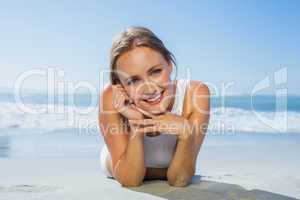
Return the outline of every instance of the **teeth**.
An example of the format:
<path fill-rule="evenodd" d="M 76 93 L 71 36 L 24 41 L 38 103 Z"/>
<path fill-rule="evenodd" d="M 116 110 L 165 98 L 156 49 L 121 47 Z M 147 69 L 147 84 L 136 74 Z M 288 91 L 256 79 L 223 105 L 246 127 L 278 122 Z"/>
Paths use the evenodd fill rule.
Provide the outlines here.
<path fill-rule="evenodd" d="M 158 95 L 154 98 L 148 99 L 145 101 L 153 102 L 159 99 L 161 95 L 160 93 L 159 95 Z"/>
<path fill-rule="evenodd" d="M 159 99 L 160 95 L 155 98 L 153 99 L 148 99 L 148 101 L 157 101 L 155 100 Z"/>

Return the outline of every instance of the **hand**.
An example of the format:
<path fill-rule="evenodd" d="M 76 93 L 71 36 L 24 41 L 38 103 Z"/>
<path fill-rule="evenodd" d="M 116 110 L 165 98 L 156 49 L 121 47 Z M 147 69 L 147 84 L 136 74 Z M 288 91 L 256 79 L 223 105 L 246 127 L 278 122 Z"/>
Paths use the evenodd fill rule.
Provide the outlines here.
<path fill-rule="evenodd" d="M 125 90 L 122 85 L 118 84 L 114 85 L 112 85 L 113 91 L 113 105 L 115 109 L 125 117 L 129 119 L 142 119 L 144 118 L 143 113 L 142 113 L 136 109 L 136 106 L 135 106 Z"/>
<path fill-rule="evenodd" d="M 146 116 L 146 117 L 150 118 L 154 118 L 156 116 L 138 107 L 134 107 Z M 160 133 L 156 131 L 157 132 L 147 132 L 146 135 L 152 137 L 160 135 Z M 136 127 L 131 127 L 134 128 Z"/>
<path fill-rule="evenodd" d="M 145 119 L 129 120 L 130 125 L 135 129 L 134 133 L 137 134 L 146 134 L 149 132 L 158 132 L 166 134 L 174 135 L 178 136 L 178 139 L 183 140 L 189 138 L 191 135 L 191 125 L 189 121 L 183 117 L 177 115 L 170 112 L 167 112 L 163 114 L 157 116 L 153 115 L 151 119 Z"/>

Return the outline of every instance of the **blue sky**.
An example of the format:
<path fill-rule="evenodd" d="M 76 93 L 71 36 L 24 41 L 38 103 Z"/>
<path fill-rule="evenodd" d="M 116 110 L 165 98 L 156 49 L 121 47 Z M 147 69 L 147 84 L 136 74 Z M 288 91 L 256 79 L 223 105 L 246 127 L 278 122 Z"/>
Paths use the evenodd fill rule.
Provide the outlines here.
<path fill-rule="evenodd" d="M 219 87 L 224 83 L 234 81 L 234 85 L 230 87 L 229 92 L 234 93 L 250 93 L 255 84 L 282 67 L 288 67 L 288 90 L 290 94 L 300 94 L 300 86 L 299 82 L 300 68 L 300 1 L 295 0 L 277 1 L 257 1 L 253 0 L 227 1 L 143 1 L 54 1 L 20 1 L 1 1 L 0 6 L 0 63 L 1 71 L 0 88 L 12 88 L 17 77 L 25 71 L 32 69 L 44 69 L 51 67 L 65 71 L 65 79 L 69 81 L 88 81 L 95 86 L 99 85 L 99 74 L 101 69 L 108 68 L 109 58 L 109 51 L 113 37 L 119 32 L 131 25 L 139 25 L 148 27 L 160 37 L 177 58 L 179 70 L 179 77 L 183 77 L 186 67 L 190 68 L 191 78 L 204 81 Z M 43 89 L 46 81 L 37 78 L 24 82 L 24 88 Z M 271 92 L 266 90 L 262 93 Z"/>

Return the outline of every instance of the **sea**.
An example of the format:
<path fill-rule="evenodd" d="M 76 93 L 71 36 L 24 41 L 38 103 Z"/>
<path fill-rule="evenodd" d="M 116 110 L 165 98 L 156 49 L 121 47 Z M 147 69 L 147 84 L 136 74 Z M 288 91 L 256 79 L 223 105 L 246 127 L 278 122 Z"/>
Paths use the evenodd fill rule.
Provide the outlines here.
<path fill-rule="evenodd" d="M 79 157 L 81 156 L 98 158 L 103 142 L 103 138 L 98 123 L 99 96 L 90 94 L 56 95 L 46 94 L 35 92 L 28 92 L 18 96 L 11 92 L 0 92 L 0 158 L 33 157 Z M 254 96 L 248 95 L 230 95 L 232 96 L 212 97 L 211 100 L 210 121 L 203 147 L 215 147 L 227 145 L 261 145 L 279 143 L 300 145 L 300 96 L 291 96 L 259 95 Z"/>

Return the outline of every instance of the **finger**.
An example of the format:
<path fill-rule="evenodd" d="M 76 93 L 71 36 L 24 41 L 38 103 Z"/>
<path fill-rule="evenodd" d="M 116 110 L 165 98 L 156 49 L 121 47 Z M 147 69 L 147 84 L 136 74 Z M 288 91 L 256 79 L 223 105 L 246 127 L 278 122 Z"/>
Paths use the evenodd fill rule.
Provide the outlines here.
<path fill-rule="evenodd" d="M 119 84 L 115 85 L 112 85 L 113 90 L 116 90 L 114 91 L 124 93 L 125 92 L 126 94 L 126 91 L 124 87 Z"/>
<path fill-rule="evenodd" d="M 116 87 L 117 88 L 121 90 L 125 90 L 125 89 L 121 84 L 117 84 Z"/>
<path fill-rule="evenodd" d="M 152 132 L 157 132 L 158 130 L 156 126 L 149 126 L 147 127 L 138 128 L 134 131 L 138 134 L 144 134 Z"/>
<path fill-rule="evenodd" d="M 112 88 L 115 89 L 115 90 L 120 88 L 120 86 L 118 85 L 112 85 Z"/>
<path fill-rule="evenodd" d="M 145 115 L 151 118 L 155 118 L 156 116 L 138 107 L 134 105 L 132 105 L 132 106 Z"/>
<path fill-rule="evenodd" d="M 123 108 L 122 107 L 123 102 L 123 98 L 121 95 L 119 98 L 115 98 L 114 100 L 119 109 Z"/>
<path fill-rule="evenodd" d="M 113 103 L 115 107 L 115 108 L 119 109 L 120 105 L 120 99 L 116 98 L 113 98 Z"/>
<path fill-rule="evenodd" d="M 157 123 L 155 120 L 151 119 L 142 119 L 138 120 L 130 119 L 129 122 L 130 123 L 133 125 L 156 125 Z"/>
<path fill-rule="evenodd" d="M 154 117 L 157 119 L 162 119 L 166 117 L 166 116 L 171 114 L 172 116 L 173 113 L 169 111 L 166 111 L 162 113 L 163 114 L 157 115 Z"/>
<path fill-rule="evenodd" d="M 117 108 L 120 113 L 121 111 L 121 113 L 126 111 L 126 109 L 127 111 L 129 107 L 127 106 L 129 105 L 124 104 L 124 102 L 119 100 L 118 105 L 117 103 Z"/>
<path fill-rule="evenodd" d="M 120 85 L 119 83 L 117 84 L 112 84 L 112 87 L 116 87 Z"/>

